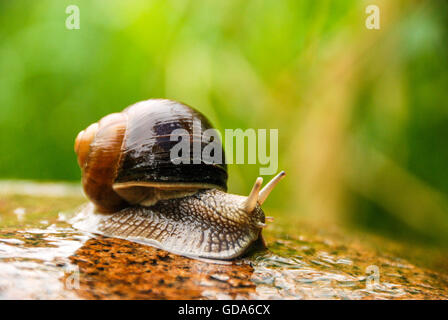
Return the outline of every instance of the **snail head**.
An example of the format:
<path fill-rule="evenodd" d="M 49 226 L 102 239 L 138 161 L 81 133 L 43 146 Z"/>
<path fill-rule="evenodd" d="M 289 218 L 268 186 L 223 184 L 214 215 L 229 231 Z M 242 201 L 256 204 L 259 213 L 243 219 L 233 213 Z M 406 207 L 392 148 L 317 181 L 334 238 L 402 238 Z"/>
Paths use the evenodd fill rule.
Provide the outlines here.
<path fill-rule="evenodd" d="M 251 213 L 257 210 L 257 206 L 261 207 L 266 200 L 269 195 L 279 182 L 285 177 L 286 173 L 282 171 L 278 174 L 262 189 L 261 188 L 263 181 L 263 177 L 258 177 L 255 182 L 253 187 L 249 195 L 243 203 L 243 210 L 247 213 Z M 262 228 L 266 226 L 264 222 L 257 222 L 258 226 Z M 273 221 L 272 217 L 266 217 L 265 221 Z"/>

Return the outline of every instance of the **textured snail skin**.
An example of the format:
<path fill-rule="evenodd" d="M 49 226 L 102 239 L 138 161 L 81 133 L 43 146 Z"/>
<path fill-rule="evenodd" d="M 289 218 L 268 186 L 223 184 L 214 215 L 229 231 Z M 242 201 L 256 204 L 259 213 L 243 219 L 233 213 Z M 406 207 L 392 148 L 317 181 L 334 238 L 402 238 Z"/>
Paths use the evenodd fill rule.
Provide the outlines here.
<path fill-rule="evenodd" d="M 261 230 L 257 223 L 265 223 L 265 217 L 262 209 L 258 206 L 250 213 L 243 211 L 240 206 L 246 197 L 225 193 L 216 189 L 207 189 L 188 197 L 160 201 L 152 207 L 133 206 L 126 208 L 112 215 L 107 215 L 100 222 L 96 231 L 104 235 L 127 239 L 152 245 L 170 252 L 190 257 L 211 259 L 228 260 L 241 256 L 260 236 Z"/>

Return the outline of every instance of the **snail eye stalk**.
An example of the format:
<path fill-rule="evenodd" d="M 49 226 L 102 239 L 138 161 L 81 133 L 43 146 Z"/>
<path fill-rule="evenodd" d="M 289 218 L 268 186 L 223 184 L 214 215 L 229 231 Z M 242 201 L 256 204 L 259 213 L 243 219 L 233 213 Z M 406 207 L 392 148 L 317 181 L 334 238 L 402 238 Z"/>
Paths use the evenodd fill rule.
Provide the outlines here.
<path fill-rule="evenodd" d="M 258 202 L 260 206 L 263 204 L 271 192 L 284 177 L 285 177 L 286 173 L 283 171 L 282 171 L 277 175 L 260 191 L 258 199 Z"/>
<path fill-rule="evenodd" d="M 256 180 L 252 189 L 243 206 L 246 212 L 251 212 L 256 208 L 257 203 L 261 206 L 265 201 L 271 192 L 279 182 L 283 179 L 286 174 L 284 171 L 282 171 L 276 176 L 260 191 L 263 182 L 263 178 L 259 177 Z"/>
<path fill-rule="evenodd" d="M 244 204 L 244 209 L 247 213 L 252 212 L 255 208 L 256 207 L 259 196 L 260 189 L 263 182 L 263 178 L 259 177 L 260 178 L 257 178 L 251 191 Z"/>

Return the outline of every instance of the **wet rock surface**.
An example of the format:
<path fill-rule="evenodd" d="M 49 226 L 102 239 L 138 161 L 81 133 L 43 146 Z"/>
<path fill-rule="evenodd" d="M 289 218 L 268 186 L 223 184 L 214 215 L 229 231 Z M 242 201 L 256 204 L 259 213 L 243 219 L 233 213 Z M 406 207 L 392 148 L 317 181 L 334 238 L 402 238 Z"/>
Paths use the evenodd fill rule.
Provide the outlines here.
<path fill-rule="evenodd" d="M 85 201 L 81 196 L 71 196 L 44 197 L 33 195 L 0 195 L 0 299 L 7 299 L 448 299 L 448 277 L 444 268 L 436 269 L 413 263 L 395 251 L 387 251 L 384 247 L 374 248 L 364 241 L 351 241 L 349 237 L 342 237 L 314 231 L 302 223 L 296 226 L 289 221 L 283 225 L 281 219 L 263 231 L 269 250 L 258 252 L 229 264 L 215 264 L 186 258 L 147 246 L 123 240 L 92 235 L 73 229 L 68 220 L 74 215 Z"/>
<path fill-rule="evenodd" d="M 241 299 L 248 298 L 250 293 L 254 292 L 255 284 L 249 280 L 254 269 L 247 264 L 231 265 L 217 264 L 199 261 L 179 256 L 147 246 L 118 239 L 99 237 L 88 241 L 70 257 L 71 262 L 78 266 L 81 274 L 80 286 L 77 292 L 81 297 L 88 299 L 118 299 L 122 298 L 137 299 L 201 299 L 208 298 Z"/>

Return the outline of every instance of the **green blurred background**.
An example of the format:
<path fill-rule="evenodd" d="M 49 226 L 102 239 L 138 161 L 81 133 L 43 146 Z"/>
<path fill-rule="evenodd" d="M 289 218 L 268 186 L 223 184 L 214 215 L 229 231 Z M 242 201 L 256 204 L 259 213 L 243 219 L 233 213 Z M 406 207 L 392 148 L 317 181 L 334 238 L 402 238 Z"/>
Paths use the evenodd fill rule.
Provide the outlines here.
<path fill-rule="evenodd" d="M 296 216 L 313 218 L 326 224 L 344 222 L 357 228 L 410 241 L 448 245 L 448 3 L 444 1 L 324 1 L 263 0 L 183 1 L 108 1 L 16 0 L 0 2 L 0 179 L 19 179 L 65 181 L 79 181 L 80 173 L 73 150 L 74 138 L 78 132 L 108 113 L 119 111 L 136 101 L 157 97 L 176 99 L 193 106 L 208 116 L 218 129 L 279 128 L 279 169 L 287 170 L 288 176 L 266 204 L 267 208 L 288 219 Z M 247 194 L 258 173 L 259 165 L 231 165 L 229 188 L 234 193 Z M 380 6 L 381 30 L 367 30 L 365 9 L 370 3 Z M 80 30 L 69 30 L 65 27 L 66 7 L 73 4 L 80 8 Z"/>

